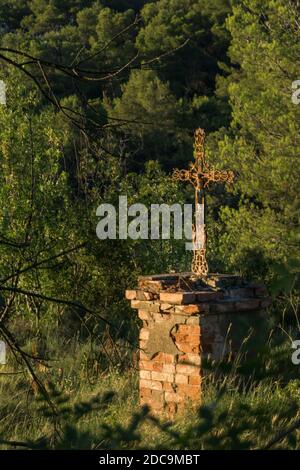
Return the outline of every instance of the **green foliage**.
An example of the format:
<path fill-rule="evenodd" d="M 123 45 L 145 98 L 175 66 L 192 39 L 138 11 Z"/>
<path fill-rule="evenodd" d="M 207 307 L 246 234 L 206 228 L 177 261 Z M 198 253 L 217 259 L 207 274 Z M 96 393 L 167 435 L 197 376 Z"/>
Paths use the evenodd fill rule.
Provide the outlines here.
<path fill-rule="evenodd" d="M 112 367 L 105 373 L 90 375 L 90 365 L 86 360 L 88 352 L 86 345 L 71 341 L 66 349 L 57 338 L 53 346 L 57 354 L 56 365 L 41 375 L 46 383 L 51 404 L 40 394 L 33 394 L 22 374 L 3 376 L 0 385 L 2 407 L 0 411 L 1 424 L 0 440 L 2 448 L 19 447 L 34 449 L 180 449 L 208 450 L 213 449 L 263 449 L 273 442 L 272 448 L 283 449 L 299 449 L 299 406 L 300 402 L 299 379 L 290 377 L 287 370 L 289 360 L 281 348 L 275 347 L 271 358 L 267 355 L 256 359 L 255 367 L 264 375 L 253 375 L 254 367 L 249 363 L 248 368 L 237 360 L 229 365 L 226 373 L 215 366 L 206 377 L 203 389 L 203 401 L 201 407 L 188 404 L 184 412 L 172 422 L 164 418 L 159 419 L 151 415 L 146 407 L 137 408 L 137 375 L 128 369 L 122 372 Z M 270 368 L 278 363 L 278 359 L 282 361 L 282 368 L 268 375 Z M 60 385 L 53 387 L 53 380 Z M 291 427 L 290 433 L 283 433 Z M 19 368 L 16 363 L 15 373 Z"/>
<path fill-rule="evenodd" d="M 269 273 L 273 263 L 285 262 L 295 250 L 295 239 L 292 243 L 291 233 L 299 226 L 299 158 L 298 154 L 299 140 L 299 108 L 291 100 L 291 83 L 297 76 L 297 62 L 299 54 L 299 30 L 296 26 L 300 15 L 297 7 L 280 0 L 263 2 L 253 0 L 234 7 L 232 16 L 226 22 L 232 36 L 229 52 L 235 67 L 226 81 L 228 88 L 228 97 L 232 107 L 232 122 L 228 134 L 219 143 L 218 149 L 221 160 L 235 170 L 238 176 L 234 190 L 241 195 L 239 208 L 231 211 L 224 209 L 221 214 L 226 228 L 226 234 L 222 239 L 222 253 L 230 262 L 231 266 L 242 264 L 244 250 L 261 253 Z M 261 263 L 258 258 L 256 265 L 259 271 Z"/>
<path fill-rule="evenodd" d="M 209 134 L 207 157 L 213 166 L 233 169 L 237 177 L 232 189 L 212 187 L 209 193 L 207 214 L 209 263 L 212 270 L 239 273 L 246 277 L 264 279 L 278 298 L 272 311 L 273 323 L 293 338 L 299 331 L 299 107 L 291 101 L 292 81 L 298 79 L 299 37 L 299 8 L 295 3 L 282 0 L 250 0 L 230 2 L 226 0 L 126 0 L 122 1 L 94 0 L 2 0 L 0 4 L 0 48 L 17 49 L 45 60 L 84 70 L 90 78 L 77 81 L 53 66 L 47 70 L 47 91 L 60 102 L 56 108 L 37 89 L 30 76 L 2 60 L 0 73 L 7 86 L 7 106 L 0 106 L 0 288 L 1 328 L 12 328 L 13 338 L 23 350 L 14 350 L 23 359 L 37 350 L 50 362 L 75 340 L 82 347 L 79 370 L 96 370 L 95 377 L 78 376 L 72 367 L 61 392 L 48 389 L 59 415 L 49 415 L 32 401 L 28 415 L 23 401 L 12 417 L 2 439 L 27 439 L 28 447 L 79 448 L 115 448 L 166 446 L 177 448 L 247 448 L 262 447 L 267 444 L 271 425 L 280 428 L 292 422 L 297 408 L 297 371 L 290 367 L 290 344 L 280 339 L 272 351 L 267 347 L 256 359 L 233 369 L 231 364 L 219 364 L 221 379 L 232 378 L 229 388 L 219 395 L 220 384 L 214 384 L 192 426 L 190 416 L 172 425 L 158 422 L 144 410 L 138 411 L 135 406 L 136 395 L 123 392 L 121 401 L 87 403 L 93 390 L 90 381 L 101 376 L 116 362 L 123 370 L 129 360 L 128 341 L 133 348 L 137 341 L 137 322 L 124 299 L 124 289 L 135 285 L 138 275 L 188 269 L 189 261 L 183 242 L 171 240 L 98 240 L 95 233 L 97 208 L 102 202 L 118 205 L 119 195 L 128 195 L 128 203 L 165 204 L 191 202 L 192 191 L 174 183 L 168 175 L 174 167 L 186 166 L 192 155 L 192 133 L 197 126 L 204 127 Z M 17 396 L 27 390 L 25 383 L 17 379 L 7 388 Z M 45 327 L 50 328 L 49 337 L 61 336 L 62 344 L 51 347 L 46 340 Z M 134 387 L 135 377 L 126 382 L 117 374 L 115 386 Z M 73 395 L 77 379 L 81 384 L 85 405 Z M 154 424 L 157 430 L 155 439 L 146 438 L 141 428 L 151 429 Z M 295 431 L 281 445 L 297 447 Z M 90 430 L 89 412 L 94 405 L 100 406 Z M 114 362 L 109 345 L 119 345 L 121 351 Z M 33 75 L 41 80 L 46 70 L 32 66 Z M 8 394 L 1 412 L 12 412 Z M 55 370 L 48 381 L 58 383 L 60 378 Z M 106 79 L 89 79 L 99 70 Z M 86 425 L 83 431 L 78 425 L 76 412 Z M 130 410 L 124 414 L 124 403 L 130 402 Z M 16 60 L 16 54 L 5 51 L 11 60 Z M 70 116 L 78 118 L 77 126 L 71 123 Z M 28 425 L 34 415 L 35 428 Z M 18 55 L 19 63 L 28 59 Z M 136 13 L 142 21 L 135 24 Z M 45 433 L 37 432 L 44 425 Z"/>

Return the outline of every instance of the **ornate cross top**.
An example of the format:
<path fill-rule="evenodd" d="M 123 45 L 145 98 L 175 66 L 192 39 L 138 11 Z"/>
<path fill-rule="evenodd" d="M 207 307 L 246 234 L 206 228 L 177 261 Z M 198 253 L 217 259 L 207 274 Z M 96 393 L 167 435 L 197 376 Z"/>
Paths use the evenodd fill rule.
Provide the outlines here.
<path fill-rule="evenodd" d="M 234 173 L 231 171 L 218 170 L 209 167 L 205 160 L 205 131 L 200 128 L 195 131 L 195 139 L 194 148 L 195 162 L 190 164 L 189 170 L 181 170 L 175 169 L 173 173 L 173 179 L 180 181 L 188 181 L 195 187 L 195 223 L 192 228 L 193 234 L 193 251 L 192 272 L 199 276 L 206 276 L 208 273 L 208 267 L 206 259 L 206 233 L 204 216 L 205 204 L 205 197 L 204 190 L 208 187 L 210 183 L 217 182 L 232 183 L 234 179 Z"/>

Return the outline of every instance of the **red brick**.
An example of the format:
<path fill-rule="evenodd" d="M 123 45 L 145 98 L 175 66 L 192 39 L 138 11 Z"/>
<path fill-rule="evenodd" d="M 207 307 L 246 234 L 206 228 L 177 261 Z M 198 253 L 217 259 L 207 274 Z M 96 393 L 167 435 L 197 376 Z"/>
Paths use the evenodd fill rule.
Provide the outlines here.
<path fill-rule="evenodd" d="M 189 354 L 184 354 L 180 356 L 179 357 L 179 363 L 185 363 L 188 365 L 200 365 L 201 361 L 201 359 L 200 354 L 191 354 L 187 353 Z"/>
<path fill-rule="evenodd" d="M 167 382 L 163 382 L 163 390 L 166 391 L 170 392 L 174 392 L 174 389 L 171 383 Z"/>
<path fill-rule="evenodd" d="M 200 373 L 200 367 L 195 365 L 179 364 L 177 364 L 176 368 L 176 372 L 180 374 L 193 375 L 197 375 L 197 373 Z"/>
<path fill-rule="evenodd" d="M 140 381 L 140 387 L 144 388 L 148 388 L 152 390 L 162 390 L 162 386 L 161 382 L 152 380 L 147 380 L 143 379 L 141 380 Z"/>
<path fill-rule="evenodd" d="M 140 330 L 140 334 L 139 336 L 140 340 L 148 340 L 149 338 L 149 330 L 145 328 L 143 328 Z"/>
<path fill-rule="evenodd" d="M 158 401 L 154 399 L 149 399 L 146 404 L 152 409 L 161 411 L 164 407 L 164 405 L 162 401 Z"/>
<path fill-rule="evenodd" d="M 209 313 L 210 309 L 210 305 L 207 303 L 200 303 L 202 304 L 193 305 L 195 304 L 189 305 L 176 305 L 175 308 L 175 313 L 182 314 L 202 314 Z"/>
<path fill-rule="evenodd" d="M 168 403 L 172 402 L 173 403 L 179 403 L 183 401 L 184 400 L 183 396 L 178 395 L 178 393 L 174 392 L 165 392 L 165 401 Z"/>
<path fill-rule="evenodd" d="M 186 397 L 193 399 L 200 399 L 200 387 L 196 385 L 192 385 L 178 384 L 178 386 L 177 393 L 178 393 L 183 396 Z"/>
<path fill-rule="evenodd" d="M 190 334 L 194 335 L 196 334 L 200 334 L 200 326 L 188 325 L 179 325 L 178 332 L 185 334 Z"/>
<path fill-rule="evenodd" d="M 139 373 L 140 379 L 144 379 L 151 380 L 151 371 L 144 370 L 140 370 Z"/>
<path fill-rule="evenodd" d="M 172 364 L 174 363 L 175 359 L 174 355 L 169 354 L 161 352 L 160 352 L 154 356 L 153 359 L 154 361 L 163 363 Z"/>
<path fill-rule="evenodd" d="M 163 364 L 163 369 L 162 367 L 163 372 L 170 373 L 175 373 L 175 365 L 171 364 Z"/>
<path fill-rule="evenodd" d="M 188 384 L 188 377 L 187 375 L 179 374 L 177 373 L 175 376 L 175 383 L 178 384 Z"/>
<path fill-rule="evenodd" d="M 163 289 L 163 282 L 159 281 L 147 280 L 140 280 L 138 283 L 139 287 L 144 288 L 150 288 L 148 289 L 154 292 L 158 292 Z"/>
<path fill-rule="evenodd" d="M 139 360 L 144 361 L 149 361 L 149 357 L 148 356 L 144 351 L 140 350 L 139 353 Z"/>
<path fill-rule="evenodd" d="M 153 316 L 154 321 L 156 322 L 160 322 L 165 321 L 170 319 L 170 314 L 168 313 L 154 313 Z"/>
<path fill-rule="evenodd" d="M 152 390 L 151 393 L 151 397 L 152 399 L 158 401 L 162 401 L 163 399 L 164 393 L 161 389 L 161 391 L 157 390 Z"/>
<path fill-rule="evenodd" d="M 125 298 L 128 300 L 135 300 L 137 297 L 137 291 L 135 290 L 126 290 L 125 293 Z"/>
<path fill-rule="evenodd" d="M 191 292 L 161 292 L 160 295 L 160 301 L 172 304 L 177 304 L 179 305 L 192 303 L 195 299 L 195 294 Z"/>
<path fill-rule="evenodd" d="M 159 312 L 159 303 L 154 301 L 148 301 L 132 300 L 131 303 L 131 307 L 134 309 L 149 310 L 152 312 Z"/>
<path fill-rule="evenodd" d="M 150 397 L 148 398 L 150 398 L 152 393 L 151 389 L 147 388 L 140 388 L 140 396 L 144 398 Z"/>
<path fill-rule="evenodd" d="M 177 410 L 177 404 L 175 403 L 169 403 L 166 407 L 166 411 L 170 416 L 174 416 L 176 414 Z"/>
<path fill-rule="evenodd" d="M 140 370 L 152 371 L 153 369 L 153 363 L 151 361 L 147 360 L 140 360 L 139 365 Z"/>
<path fill-rule="evenodd" d="M 153 300 L 155 298 L 155 294 L 148 292 L 139 290 L 139 291 L 136 292 L 136 299 L 139 300 L 147 300 L 145 301 Z"/>
<path fill-rule="evenodd" d="M 188 383 L 191 385 L 200 385 L 201 383 L 201 377 L 200 375 L 196 376 L 197 375 L 192 375 L 188 377 Z"/>
<path fill-rule="evenodd" d="M 148 321 L 151 317 L 150 316 L 149 311 L 141 310 L 142 309 L 138 310 L 138 315 L 140 319 L 144 321 Z"/>
<path fill-rule="evenodd" d="M 194 325 L 198 326 L 200 322 L 200 320 L 199 316 L 194 315 L 186 319 L 186 324 L 190 325 Z"/>
<path fill-rule="evenodd" d="M 163 368 L 163 363 L 157 362 L 152 362 L 152 370 L 158 372 L 162 372 Z"/>
<path fill-rule="evenodd" d="M 169 312 L 174 310 L 174 305 L 167 303 L 161 303 L 160 305 L 160 309 L 161 311 L 165 311 Z"/>
<path fill-rule="evenodd" d="M 172 374 L 163 373 L 163 372 L 152 371 L 151 374 L 151 379 L 154 380 L 166 382 L 168 382 L 172 383 L 174 380 L 174 375 Z"/>
<path fill-rule="evenodd" d="M 200 353 L 200 344 L 198 340 L 198 344 L 191 344 L 187 342 L 177 342 L 176 340 L 176 345 L 181 352 L 186 353 L 193 353 L 195 354 Z"/>

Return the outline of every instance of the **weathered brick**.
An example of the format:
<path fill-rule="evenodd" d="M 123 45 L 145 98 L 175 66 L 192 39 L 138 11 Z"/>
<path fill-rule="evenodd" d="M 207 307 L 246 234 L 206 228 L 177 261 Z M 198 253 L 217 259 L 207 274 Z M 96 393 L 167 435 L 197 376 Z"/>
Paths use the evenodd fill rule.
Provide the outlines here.
<path fill-rule="evenodd" d="M 200 345 L 199 341 L 198 344 L 193 344 L 186 342 L 177 342 L 176 340 L 176 345 L 181 352 L 186 353 L 193 353 L 195 354 L 200 352 Z"/>
<path fill-rule="evenodd" d="M 159 415 L 164 411 L 170 414 L 183 408 L 187 398 L 198 402 L 201 392 L 201 380 L 204 372 L 201 368 L 201 358 L 206 356 L 216 361 L 229 352 L 225 342 L 227 323 L 231 321 L 231 316 L 226 321 L 226 313 L 252 312 L 265 308 L 270 302 L 265 289 L 254 291 L 262 286 L 255 285 L 249 286 L 235 281 L 232 276 L 216 276 L 215 287 L 223 290 L 206 289 L 195 291 L 164 290 L 168 284 L 169 275 L 148 277 L 146 283 L 139 282 L 139 289 L 126 292 L 126 296 L 132 303 L 132 307 L 139 309 L 138 316 L 144 322 L 140 334 L 140 347 L 146 351 L 139 351 L 140 385 L 141 403 L 146 403 L 151 406 L 152 412 Z M 164 325 L 156 325 L 166 320 L 171 320 L 170 327 L 164 334 L 170 334 L 178 349 L 177 353 L 169 354 L 162 351 L 151 357 L 146 354 L 149 335 L 154 332 L 153 328 L 165 330 Z M 178 275 L 173 275 L 171 285 L 186 289 L 184 282 L 179 282 Z M 170 338 L 166 338 L 166 345 L 171 352 Z M 164 342 L 158 341 L 159 347 L 164 349 Z"/>
<path fill-rule="evenodd" d="M 199 366 L 193 365 L 181 364 L 177 364 L 176 367 L 176 372 L 180 374 L 193 375 L 193 374 L 197 375 L 197 373 L 200 373 L 200 369 Z"/>
<path fill-rule="evenodd" d="M 139 280 L 138 284 L 140 288 L 144 288 L 148 290 L 148 289 L 152 291 L 153 292 L 158 292 L 164 288 L 164 283 L 160 281 L 146 280 Z"/>
<path fill-rule="evenodd" d="M 191 292 L 161 292 L 160 294 L 160 298 L 161 302 L 164 302 L 172 304 L 180 304 L 178 305 L 191 303 L 196 300 L 195 299 L 195 294 Z"/>
<path fill-rule="evenodd" d="M 149 361 L 149 357 L 148 356 L 144 351 L 140 350 L 139 353 L 139 360 L 142 361 Z"/>
<path fill-rule="evenodd" d="M 151 380 L 147 380 L 143 379 L 141 380 L 140 381 L 140 387 L 143 388 L 148 388 L 152 390 L 162 390 L 162 383 L 158 381 Z"/>
<path fill-rule="evenodd" d="M 188 384 L 188 376 L 186 375 L 181 374 L 177 373 L 175 376 L 175 383 L 178 384 Z"/>
<path fill-rule="evenodd" d="M 131 303 L 131 307 L 134 309 L 149 310 L 152 312 L 159 312 L 160 310 L 160 306 L 158 302 L 152 301 L 146 301 L 136 300 L 132 300 Z"/>
<path fill-rule="evenodd" d="M 171 403 L 173 402 L 169 403 L 168 403 L 165 410 L 168 415 L 173 416 L 176 414 L 178 407 L 176 403 Z"/>
<path fill-rule="evenodd" d="M 140 360 L 139 366 L 140 368 L 140 370 L 145 370 L 152 371 L 153 369 L 153 363 L 151 361 L 147 360 Z"/>
<path fill-rule="evenodd" d="M 174 374 L 169 374 L 161 372 L 153 371 L 152 370 L 151 375 L 152 380 L 154 380 L 166 382 L 172 383 L 174 380 Z"/>
<path fill-rule="evenodd" d="M 201 358 L 199 354 L 191 354 L 187 353 L 189 354 L 184 354 L 180 356 L 179 357 L 179 363 L 184 363 L 187 365 L 200 365 L 201 361 Z"/>
<path fill-rule="evenodd" d="M 200 388 L 198 385 L 194 385 L 178 384 L 178 386 L 177 393 L 184 396 L 195 400 L 200 399 Z"/>
<path fill-rule="evenodd" d="M 157 361 L 153 362 L 152 363 L 152 370 L 158 372 L 162 372 L 163 370 L 163 363 L 159 362 L 155 362 Z"/>
<path fill-rule="evenodd" d="M 183 401 L 184 401 L 184 397 L 180 395 L 176 392 L 165 392 L 165 401 L 168 403 L 172 402 L 173 403 L 179 403 Z"/>
<path fill-rule="evenodd" d="M 169 364 L 173 364 L 175 361 L 175 357 L 174 355 L 161 352 L 160 352 L 154 356 L 153 359 L 154 361 Z"/>
<path fill-rule="evenodd" d="M 180 333 L 188 335 L 195 335 L 200 334 L 200 326 L 190 325 L 179 325 L 178 330 L 176 330 Z"/>
<path fill-rule="evenodd" d="M 137 291 L 135 290 L 126 290 L 125 293 L 125 298 L 128 300 L 135 300 L 137 297 Z"/>
<path fill-rule="evenodd" d="M 170 314 L 168 313 L 154 313 L 153 316 L 154 321 L 156 322 L 160 322 L 165 321 L 170 319 Z"/>
<path fill-rule="evenodd" d="M 200 385 L 201 383 L 201 377 L 200 375 L 196 376 L 197 375 L 190 375 L 192 376 L 188 376 L 188 383 L 191 385 Z"/>
<path fill-rule="evenodd" d="M 174 392 L 173 384 L 169 382 L 163 382 L 163 390 L 165 391 Z"/>
<path fill-rule="evenodd" d="M 175 365 L 171 364 L 163 364 L 163 372 L 170 373 L 175 373 Z"/>
<path fill-rule="evenodd" d="M 194 346 L 199 345 L 200 339 L 200 335 L 189 335 L 177 333 L 178 334 L 174 335 L 177 346 L 180 343 L 184 344 L 185 343 L 189 344 Z"/>
<path fill-rule="evenodd" d="M 145 321 L 149 321 L 151 318 L 149 312 L 150 311 L 143 310 L 139 309 L 141 310 L 138 310 L 138 316 L 141 320 Z"/>
<path fill-rule="evenodd" d="M 149 398 L 146 403 L 151 409 L 152 410 L 157 410 L 161 411 L 164 407 L 164 406 L 163 402 L 155 399 Z"/>
<path fill-rule="evenodd" d="M 201 304 L 181 305 L 176 305 L 175 308 L 175 314 L 184 314 L 188 315 L 199 314 L 205 314 L 209 313 L 210 309 L 210 305 L 207 303 L 201 303 Z"/>
<path fill-rule="evenodd" d="M 159 401 L 163 399 L 164 394 L 163 390 L 152 390 L 151 393 L 151 398 L 155 400 Z"/>
<path fill-rule="evenodd" d="M 139 300 L 143 301 L 147 301 L 155 299 L 155 294 L 149 292 L 138 290 L 136 293 L 136 299 Z"/>
<path fill-rule="evenodd" d="M 194 315 L 186 319 L 186 324 L 191 325 L 199 325 L 200 321 L 200 316 L 198 316 Z"/>
<path fill-rule="evenodd" d="M 149 338 L 149 330 L 145 328 L 143 328 L 140 330 L 140 334 L 139 336 L 140 340 L 148 340 Z"/>
<path fill-rule="evenodd" d="M 140 370 L 139 373 L 140 378 L 142 379 L 151 380 L 151 372 L 146 370 Z"/>
<path fill-rule="evenodd" d="M 147 388 L 140 387 L 140 396 L 146 398 L 150 398 L 152 393 L 151 389 Z"/>
<path fill-rule="evenodd" d="M 172 311 L 173 313 L 174 309 L 174 305 L 173 305 L 169 303 L 161 303 L 160 306 L 160 310 L 163 311 L 171 312 Z"/>

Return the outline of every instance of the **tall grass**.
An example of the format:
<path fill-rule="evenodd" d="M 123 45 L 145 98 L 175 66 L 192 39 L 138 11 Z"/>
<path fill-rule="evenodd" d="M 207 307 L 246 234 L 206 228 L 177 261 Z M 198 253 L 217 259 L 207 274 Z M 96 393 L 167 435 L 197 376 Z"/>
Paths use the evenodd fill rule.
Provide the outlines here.
<path fill-rule="evenodd" d="M 138 407 L 138 380 L 137 371 L 133 364 L 127 367 L 116 356 L 113 361 L 100 362 L 103 355 L 102 346 L 87 339 L 82 341 L 77 336 L 66 341 L 52 331 L 44 348 L 44 354 L 52 358 L 51 362 L 37 366 L 38 373 L 56 407 L 57 415 L 53 413 L 25 369 L 9 355 L 7 365 L 0 368 L 0 433 L 3 449 L 25 445 L 29 447 L 72 448 L 129 448 L 200 449 L 265 448 L 273 436 L 285 429 L 299 418 L 300 400 L 300 381 L 297 377 L 297 366 L 291 366 L 289 345 L 270 346 L 259 359 L 247 365 L 238 356 L 233 363 L 223 363 L 208 369 L 203 385 L 202 406 L 198 410 L 191 404 L 171 423 L 166 417 L 158 420 Z M 275 444 L 275 448 L 299 448 L 299 431 L 295 431 Z M 23 347 L 28 351 L 41 349 L 40 340 L 28 338 Z M 105 351 L 113 357 L 114 353 L 107 343 Z M 110 398 L 98 402 L 96 397 L 106 397 Z M 278 357 L 281 357 L 281 367 L 278 366 Z M 113 396 L 108 396 L 107 392 L 113 392 Z M 285 373 L 289 380 L 284 380 Z"/>

